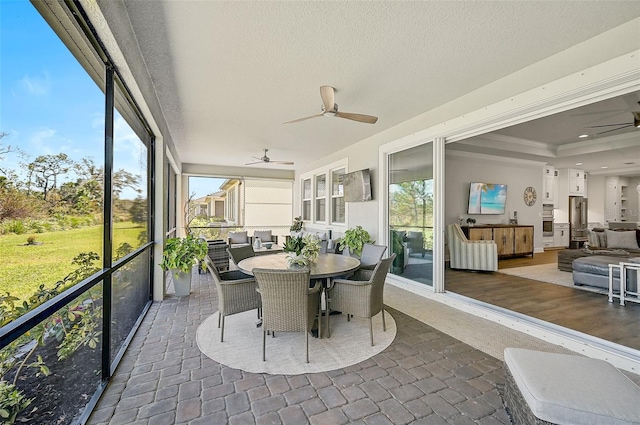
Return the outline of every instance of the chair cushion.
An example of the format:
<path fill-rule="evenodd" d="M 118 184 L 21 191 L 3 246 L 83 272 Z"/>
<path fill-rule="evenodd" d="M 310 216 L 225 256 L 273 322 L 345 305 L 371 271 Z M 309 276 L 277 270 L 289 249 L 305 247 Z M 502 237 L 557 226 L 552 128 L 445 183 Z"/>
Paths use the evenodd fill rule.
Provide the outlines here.
<path fill-rule="evenodd" d="M 256 230 L 255 232 L 254 230 L 254 238 L 259 238 L 263 242 L 270 242 L 272 237 L 272 232 L 271 230 L 261 231 Z"/>
<path fill-rule="evenodd" d="M 229 232 L 228 236 L 230 244 L 231 243 L 248 243 L 248 240 L 247 231 L 244 231 L 240 232 Z"/>
<path fill-rule="evenodd" d="M 616 368 L 605 361 L 581 356 L 542 352 L 515 348 L 506 348 L 504 354 L 505 362 L 525 400 L 536 417 L 542 420 L 558 424 L 592 425 L 603 424 L 616 425 L 640 423 L 640 388 Z"/>

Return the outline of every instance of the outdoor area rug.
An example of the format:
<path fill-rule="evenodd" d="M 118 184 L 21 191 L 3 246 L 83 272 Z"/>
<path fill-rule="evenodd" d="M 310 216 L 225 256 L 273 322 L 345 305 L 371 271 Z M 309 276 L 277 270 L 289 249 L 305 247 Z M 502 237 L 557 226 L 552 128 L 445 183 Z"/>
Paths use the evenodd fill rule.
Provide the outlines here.
<path fill-rule="evenodd" d="M 592 292 L 601 293 L 607 293 L 607 291 L 603 289 L 580 286 L 573 285 L 573 273 L 557 270 L 557 263 L 549 263 L 547 264 L 543 264 L 523 267 L 513 268 L 499 269 L 498 272 L 504 274 L 516 276 L 533 280 L 559 285 L 576 289 L 580 289 Z"/>
<path fill-rule="evenodd" d="M 256 328 L 256 310 L 225 317 L 225 341 L 221 343 L 217 312 L 206 319 L 197 329 L 196 340 L 200 351 L 213 360 L 230 367 L 253 373 L 262 373 L 291 375 L 320 372 L 338 369 L 359 363 L 385 350 L 393 341 L 396 335 L 396 322 L 389 313 L 385 312 L 386 332 L 382 328 L 381 313 L 373 318 L 374 347 L 370 345 L 369 320 L 355 317 L 348 323 L 345 314 L 330 315 L 331 337 L 322 339 L 309 336 L 309 363 L 306 363 L 305 350 L 305 337 L 303 332 L 288 333 L 276 332 L 275 339 L 267 335 L 266 348 L 266 361 L 262 362 L 262 328 Z"/>

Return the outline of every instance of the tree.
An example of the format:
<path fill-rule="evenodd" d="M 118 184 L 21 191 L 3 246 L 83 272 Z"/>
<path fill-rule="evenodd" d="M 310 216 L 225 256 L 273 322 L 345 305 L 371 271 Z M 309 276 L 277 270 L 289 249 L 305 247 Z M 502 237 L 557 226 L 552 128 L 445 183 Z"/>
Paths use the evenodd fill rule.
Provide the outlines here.
<path fill-rule="evenodd" d="M 57 188 L 57 184 L 58 176 L 62 174 L 66 174 L 75 162 L 69 158 L 67 154 L 60 153 L 56 155 L 43 155 L 39 156 L 32 162 L 27 165 L 29 184 L 34 184 L 42 190 L 43 198 L 45 201 L 50 191 Z"/>
<path fill-rule="evenodd" d="M 103 166 L 96 166 L 92 158 L 83 158 L 81 161 L 75 164 L 75 170 L 79 177 L 79 180 L 86 181 L 92 180 L 98 182 L 101 192 L 104 185 L 104 171 Z M 140 176 L 129 172 L 123 169 L 119 169 L 113 173 L 112 184 L 113 192 L 116 198 L 120 196 L 123 190 L 128 187 L 139 193 L 142 191 L 139 188 Z"/>
<path fill-rule="evenodd" d="M 10 134 L 4 132 L 0 132 L 0 174 L 3 174 L 12 180 L 15 176 L 15 172 L 1 166 L 5 159 L 5 155 L 12 152 L 14 152 L 17 150 L 13 146 L 9 145 L 3 145 L 1 140 Z"/>
<path fill-rule="evenodd" d="M 131 216 L 131 220 L 133 223 L 140 224 L 145 223 L 147 219 L 147 204 L 146 200 L 139 196 L 132 202 L 130 209 L 129 207 L 129 212 Z"/>
<path fill-rule="evenodd" d="M 391 215 L 394 219 L 394 225 L 398 225 L 416 227 L 425 227 L 431 223 L 431 219 L 433 215 L 433 196 L 431 188 L 432 180 L 417 180 L 413 181 L 402 182 L 395 185 L 396 190 L 392 192 Z"/>

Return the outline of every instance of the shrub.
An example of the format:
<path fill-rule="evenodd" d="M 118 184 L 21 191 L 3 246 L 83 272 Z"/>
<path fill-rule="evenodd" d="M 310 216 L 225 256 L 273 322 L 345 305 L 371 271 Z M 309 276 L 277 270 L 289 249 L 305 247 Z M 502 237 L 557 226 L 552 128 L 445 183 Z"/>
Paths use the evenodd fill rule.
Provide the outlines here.
<path fill-rule="evenodd" d="M 0 418 L 3 423 L 14 424 L 17 414 L 27 407 L 32 401 L 32 399 L 27 399 L 20 391 L 16 389 L 15 385 L 9 383 L 5 381 L 0 381 Z"/>
<path fill-rule="evenodd" d="M 30 235 L 27 239 L 27 244 L 30 245 L 35 245 L 36 241 L 36 236 L 34 235 Z"/>
<path fill-rule="evenodd" d="M 3 223 L 3 233 L 9 233 L 22 234 L 26 233 L 26 227 L 23 220 L 19 219 L 14 220 L 8 220 Z"/>

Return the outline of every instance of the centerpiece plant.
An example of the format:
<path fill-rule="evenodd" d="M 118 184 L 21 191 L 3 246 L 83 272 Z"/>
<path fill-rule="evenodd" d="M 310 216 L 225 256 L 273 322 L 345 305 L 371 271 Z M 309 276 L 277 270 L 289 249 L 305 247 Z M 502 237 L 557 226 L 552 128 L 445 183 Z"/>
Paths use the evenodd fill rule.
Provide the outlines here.
<path fill-rule="evenodd" d="M 305 266 L 316 259 L 320 250 L 320 241 L 318 237 L 314 235 L 307 235 L 303 237 L 292 237 L 288 238 L 283 248 L 287 253 L 288 251 L 287 260 L 289 265 L 298 264 L 296 265 Z"/>
<path fill-rule="evenodd" d="M 208 245 L 206 240 L 189 235 L 184 238 L 171 238 L 167 240 L 165 248 L 163 252 L 163 259 L 160 265 L 162 269 L 171 271 L 177 296 L 184 296 L 189 295 L 191 287 L 191 270 L 193 265 L 196 260 L 203 261 L 208 252 Z"/>

